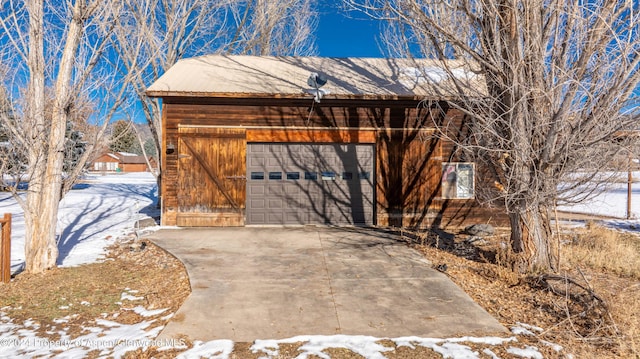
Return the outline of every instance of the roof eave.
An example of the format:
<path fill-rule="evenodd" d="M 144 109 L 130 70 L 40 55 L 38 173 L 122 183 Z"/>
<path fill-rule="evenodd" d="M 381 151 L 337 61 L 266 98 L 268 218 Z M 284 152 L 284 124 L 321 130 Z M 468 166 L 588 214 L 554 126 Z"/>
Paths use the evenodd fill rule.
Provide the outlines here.
<path fill-rule="evenodd" d="M 181 97 L 188 98 L 213 98 L 236 99 L 313 99 L 313 96 L 305 93 L 295 94 L 252 93 L 195 92 L 169 91 L 161 91 L 149 90 L 145 92 L 148 97 L 157 98 Z M 421 100 L 425 99 L 444 100 L 450 100 L 434 94 L 433 96 L 410 94 L 405 95 L 393 94 L 326 94 L 321 98 L 328 100 L 382 100 Z"/>

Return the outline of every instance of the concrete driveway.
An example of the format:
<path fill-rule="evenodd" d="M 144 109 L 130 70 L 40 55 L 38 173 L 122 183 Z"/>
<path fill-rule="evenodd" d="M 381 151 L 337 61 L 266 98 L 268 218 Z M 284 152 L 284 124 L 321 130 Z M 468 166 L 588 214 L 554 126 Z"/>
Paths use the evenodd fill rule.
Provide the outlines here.
<path fill-rule="evenodd" d="M 406 246 L 396 235 L 373 229 L 313 227 L 164 229 L 146 237 L 184 262 L 191 282 L 192 293 L 161 334 L 160 338 L 175 338 L 186 336 L 194 340 L 230 339 L 239 342 L 251 342 L 257 339 L 279 339 L 302 335 L 326 335 L 341 334 L 386 337 L 416 336 L 429 337 L 449 337 L 461 335 L 503 333 L 505 329 L 443 274 L 432 269 L 430 264 L 422 255 Z"/>

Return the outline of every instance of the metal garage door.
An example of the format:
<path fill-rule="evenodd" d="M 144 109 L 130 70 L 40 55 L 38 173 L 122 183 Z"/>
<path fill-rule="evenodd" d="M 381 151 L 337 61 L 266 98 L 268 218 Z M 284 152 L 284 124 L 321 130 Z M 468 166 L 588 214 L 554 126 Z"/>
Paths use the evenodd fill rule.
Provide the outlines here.
<path fill-rule="evenodd" d="M 374 216 L 374 153 L 373 144 L 275 144 L 249 143 L 247 147 L 247 193 L 246 216 L 247 224 L 299 224 L 372 225 Z"/>

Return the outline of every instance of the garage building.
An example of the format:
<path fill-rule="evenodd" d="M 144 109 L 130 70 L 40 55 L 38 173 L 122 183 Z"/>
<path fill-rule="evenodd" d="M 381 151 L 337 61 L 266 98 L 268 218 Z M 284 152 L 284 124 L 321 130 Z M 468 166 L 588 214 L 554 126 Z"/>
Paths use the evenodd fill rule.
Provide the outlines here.
<path fill-rule="evenodd" d="M 179 61 L 147 89 L 148 96 L 162 98 L 162 224 L 182 226 L 222 226 L 308 224 L 400 226 L 427 226 L 459 213 L 470 213 L 473 207 L 475 169 L 472 163 L 456 161 L 454 144 L 441 139 L 434 127 L 434 122 L 450 124 L 449 128 L 462 128 L 463 114 L 450 108 L 447 93 L 451 75 L 461 76 L 458 81 L 476 81 L 461 64 L 451 61 L 451 71 L 444 71 L 428 60 L 355 58 L 224 56 L 209 55 Z"/>

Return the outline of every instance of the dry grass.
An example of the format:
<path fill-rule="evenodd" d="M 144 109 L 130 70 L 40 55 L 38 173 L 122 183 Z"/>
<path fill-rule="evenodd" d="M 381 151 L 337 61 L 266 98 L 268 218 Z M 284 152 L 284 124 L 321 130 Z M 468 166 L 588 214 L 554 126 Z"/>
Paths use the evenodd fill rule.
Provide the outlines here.
<path fill-rule="evenodd" d="M 182 264 L 173 257 L 152 244 L 147 243 L 144 250 L 132 250 L 127 242 L 112 249 L 111 258 L 103 262 L 68 268 L 58 268 L 39 275 L 20 274 L 8 284 L 0 284 L 0 304 L 9 317 L 19 323 L 28 319 L 40 325 L 39 334 L 44 338 L 48 337 L 47 331 L 58 326 L 54 319 L 70 318 L 68 333 L 73 336 L 83 332 L 82 326 L 93 322 L 98 318 L 117 313 L 119 322 L 126 324 L 141 322 L 144 318 L 129 310 L 124 310 L 121 301 L 121 295 L 129 289 L 136 290 L 136 296 L 144 297 L 143 305 L 148 309 L 167 308 L 171 311 L 176 311 L 190 293 L 189 282 Z"/>
<path fill-rule="evenodd" d="M 597 293 L 601 293 L 607 304 L 612 321 L 616 326 L 617 335 L 615 340 L 623 352 L 632 353 L 638 358 L 640 354 L 640 281 L 640 237 L 630 233 L 618 231 L 602 227 L 589 222 L 585 229 L 574 232 L 567 244 L 562 247 L 563 262 L 567 268 L 588 268 L 592 270 L 591 275 L 587 279 Z"/>
<path fill-rule="evenodd" d="M 544 348 L 542 341 L 557 343 L 564 347 L 564 353 L 572 353 L 575 358 L 640 358 L 640 285 L 639 281 L 640 240 L 638 236 L 601 227 L 592 224 L 583 229 L 577 229 L 562 235 L 561 270 L 551 275 L 521 276 L 510 270 L 512 261 L 508 245 L 508 228 L 502 228 L 497 235 L 480 244 L 474 244 L 475 250 L 466 247 L 464 234 L 456 235 L 456 244 L 445 250 L 440 250 L 431 246 L 418 246 L 427 258 L 436 263 L 447 263 L 449 276 L 478 303 L 507 327 L 522 322 L 544 328 L 544 332 L 536 334 L 537 347 Z M 558 353 L 548 351 L 543 353 L 547 358 L 557 357 Z"/>
<path fill-rule="evenodd" d="M 596 225 L 592 222 L 588 222 L 586 229 L 576 231 L 569 236 L 570 240 L 566 245 L 562 246 L 561 256 L 567 265 L 572 266 L 587 266 L 593 269 L 616 274 L 622 276 L 640 279 L 640 238 L 631 234 L 609 229 Z"/>

